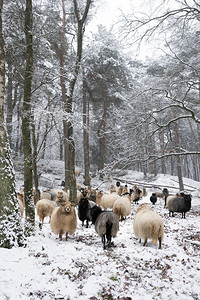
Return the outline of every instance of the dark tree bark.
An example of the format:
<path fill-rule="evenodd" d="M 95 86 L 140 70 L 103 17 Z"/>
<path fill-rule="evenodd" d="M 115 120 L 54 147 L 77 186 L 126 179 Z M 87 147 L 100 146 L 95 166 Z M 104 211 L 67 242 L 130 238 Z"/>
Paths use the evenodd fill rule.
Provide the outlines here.
<path fill-rule="evenodd" d="M 26 66 L 24 84 L 24 97 L 23 104 L 22 127 L 23 150 L 24 154 L 24 193 L 26 213 L 26 217 L 25 234 L 28 236 L 34 233 L 35 211 L 33 201 L 33 192 L 32 181 L 33 177 L 32 172 L 32 159 L 31 136 L 31 91 L 33 68 L 33 60 L 32 37 L 32 0 L 26 0 L 25 21 L 25 26 L 26 48 Z"/>
<path fill-rule="evenodd" d="M 4 116 L 3 109 L 5 89 L 5 67 L 4 46 L 4 42 L 2 32 L 2 18 L 3 0 L 0 0 L 0 247 L 7 248 L 11 248 L 14 246 L 23 246 L 25 243 L 23 236 L 23 232 L 21 223 L 19 209 L 15 189 L 14 169 L 13 166 L 10 153 L 10 149 L 8 140 L 4 126 Z"/>

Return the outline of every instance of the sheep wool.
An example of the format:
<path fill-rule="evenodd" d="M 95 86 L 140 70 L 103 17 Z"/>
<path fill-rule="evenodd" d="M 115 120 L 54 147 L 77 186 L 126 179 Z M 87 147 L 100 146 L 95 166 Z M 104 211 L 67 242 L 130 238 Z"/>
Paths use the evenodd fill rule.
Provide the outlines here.
<path fill-rule="evenodd" d="M 125 195 L 125 196 L 119 198 L 114 202 L 113 207 L 113 211 L 118 217 L 122 221 L 127 216 L 131 214 L 131 200 L 129 195 Z"/>
<path fill-rule="evenodd" d="M 56 202 L 52 201 L 48 199 L 40 199 L 36 204 L 37 215 L 39 216 L 39 226 L 41 230 L 44 222 L 44 218 L 48 216 L 49 216 L 50 219 L 53 212 L 53 211 L 57 206 Z"/>
<path fill-rule="evenodd" d="M 113 208 L 113 205 L 116 199 L 118 199 L 120 196 L 119 195 L 114 193 L 110 194 L 105 194 L 101 191 L 97 191 L 96 200 L 97 205 L 103 207 L 105 209 L 109 208 Z"/>
<path fill-rule="evenodd" d="M 161 244 L 163 240 L 164 234 L 164 226 L 162 218 L 158 214 L 151 210 L 150 206 L 147 204 L 144 204 L 140 205 L 135 215 L 134 221 L 133 224 L 133 228 L 135 236 L 141 240 L 143 238 L 144 242 L 143 246 L 145 246 L 147 242 L 148 239 L 152 239 L 152 243 L 156 245 L 158 240 L 159 242 L 159 249 L 161 249 Z"/>
<path fill-rule="evenodd" d="M 119 229 L 119 222 L 118 218 L 116 214 L 110 211 L 102 211 L 101 207 L 95 206 L 91 208 L 91 211 L 92 223 L 95 224 L 95 229 L 99 236 L 101 237 L 103 245 L 103 249 L 106 249 L 106 245 L 105 244 L 107 238 L 107 242 L 109 248 L 111 245 L 111 241 L 112 237 L 116 237 L 117 233 Z"/>
<path fill-rule="evenodd" d="M 68 233 L 73 234 L 75 231 L 77 227 L 77 218 L 76 214 L 75 209 L 71 202 L 67 201 L 63 203 L 53 211 L 51 218 L 50 226 L 52 230 L 54 233 L 59 235 L 60 241 L 62 241 L 62 236 L 65 232 L 66 236 L 66 242 L 68 239 Z"/>

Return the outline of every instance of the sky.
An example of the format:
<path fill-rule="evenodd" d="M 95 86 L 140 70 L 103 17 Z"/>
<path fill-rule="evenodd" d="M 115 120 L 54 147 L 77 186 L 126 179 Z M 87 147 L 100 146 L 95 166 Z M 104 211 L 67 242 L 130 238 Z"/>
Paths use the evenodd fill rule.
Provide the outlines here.
<path fill-rule="evenodd" d="M 145 4 L 148 1 L 144 0 L 122 0 L 124 1 L 118 0 L 100 0 L 98 5 L 95 11 L 94 17 L 87 26 L 86 30 L 87 34 L 93 33 L 97 31 L 97 26 L 100 24 L 106 26 L 109 30 L 114 23 L 114 32 L 116 32 L 117 25 L 116 24 L 119 19 L 121 13 L 127 14 L 132 11 L 137 12 L 144 12 L 144 5 L 145 5 L 145 12 L 151 9 L 151 6 L 147 8 Z M 143 60 L 150 56 L 160 55 L 162 53 L 158 49 L 158 41 L 153 40 L 146 43 L 143 42 L 138 49 L 138 45 L 134 44 L 126 46 L 126 51 L 132 56 L 136 56 L 136 58 Z M 124 42 L 123 38 L 121 42 Z"/>

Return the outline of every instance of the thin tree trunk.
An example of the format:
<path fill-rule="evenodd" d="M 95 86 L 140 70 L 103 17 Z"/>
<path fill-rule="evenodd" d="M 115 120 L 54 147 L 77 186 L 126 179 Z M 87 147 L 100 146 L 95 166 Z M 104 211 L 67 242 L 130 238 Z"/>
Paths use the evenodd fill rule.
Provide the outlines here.
<path fill-rule="evenodd" d="M 104 102 L 103 110 L 103 114 L 102 119 L 99 126 L 98 130 L 99 146 L 99 162 L 98 169 L 100 172 L 100 179 L 103 179 L 104 174 L 102 172 L 103 168 L 104 170 L 105 158 L 106 140 L 106 128 L 107 110 L 107 98 Z"/>
<path fill-rule="evenodd" d="M 35 187 L 35 192 L 34 203 L 35 205 L 40 198 L 39 183 L 39 181 L 37 167 L 37 145 L 35 131 L 35 125 L 34 120 L 33 118 L 32 127 L 32 135 L 33 151 L 33 163 L 32 161 L 33 167 L 33 176 Z"/>
<path fill-rule="evenodd" d="M 184 189 L 183 181 L 182 172 L 181 161 L 181 157 L 179 154 L 176 159 L 177 159 L 177 172 L 178 176 L 179 184 L 180 191 L 183 191 Z M 180 146 L 179 137 L 179 130 L 177 122 L 175 124 L 175 138 L 176 148 L 178 152 L 180 149 L 179 144 Z"/>
<path fill-rule="evenodd" d="M 34 233 L 35 211 L 33 201 L 32 173 L 32 155 L 30 126 L 31 118 L 31 90 L 33 67 L 33 60 L 32 37 L 32 0 L 26 0 L 25 23 L 26 48 L 26 67 L 24 85 L 24 98 L 23 105 L 22 128 L 23 147 L 24 157 L 24 194 L 25 202 L 26 214 L 25 235 L 29 236 Z"/>
<path fill-rule="evenodd" d="M 84 166 L 85 176 L 84 185 L 89 186 L 90 186 L 90 179 L 89 172 L 90 168 L 89 155 L 89 102 L 87 99 L 87 85 L 85 77 L 83 71 L 83 85 L 82 89 L 83 93 L 83 136 L 84 154 Z"/>

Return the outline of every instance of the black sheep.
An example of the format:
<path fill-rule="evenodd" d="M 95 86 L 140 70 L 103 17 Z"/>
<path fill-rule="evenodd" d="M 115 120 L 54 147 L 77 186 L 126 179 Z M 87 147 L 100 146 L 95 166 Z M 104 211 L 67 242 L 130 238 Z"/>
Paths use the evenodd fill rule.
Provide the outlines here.
<path fill-rule="evenodd" d="M 156 193 L 152 193 L 151 198 L 150 196 L 150 201 L 151 201 L 154 206 L 157 201 L 157 198 Z"/>
<path fill-rule="evenodd" d="M 96 204 L 88 199 L 87 197 L 82 197 L 79 202 L 78 205 L 78 216 L 79 218 L 82 222 L 82 226 L 84 226 L 84 222 L 86 219 L 86 228 L 88 228 L 88 225 L 89 221 L 92 221 L 92 219 L 90 211 L 93 206 L 96 206 Z"/>
<path fill-rule="evenodd" d="M 164 207 L 166 207 L 166 200 L 169 195 L 169 192 L 167 188 L 163 188 L 163 191 L 162 191 L 165 198 L 165 203 Z"/>
<path fill-rule="evenodd" d="M 92 223 L 95 224 L 95 229 L 98 234 L 102 239 L 103 247 L 103 249 L 106 249 L 106 245 L 105 244 L 107 238 L 107 243 L 109 248 L 111 245 L 111 239 L 116 236 L 119 229 L 119 220 L 116 214 L 111 211 L 102 211 L 102 209 L 100 207 L 96 206 L 91 209 Z"/>
<path fill-rule="evenodd" d="M 191 206 L 191 195 L 182 193 L 182 197 L 177 197 L 169 200 L 167 204 L 169 212 L 169 217 L 170 215 L 174 216 L 173 212 L 178 212 L 182 213 L 182 218 L 185 218 L 185 213 L 190 210 Z"/>

